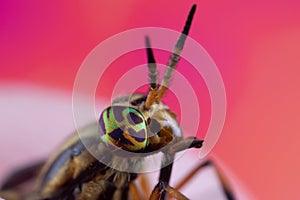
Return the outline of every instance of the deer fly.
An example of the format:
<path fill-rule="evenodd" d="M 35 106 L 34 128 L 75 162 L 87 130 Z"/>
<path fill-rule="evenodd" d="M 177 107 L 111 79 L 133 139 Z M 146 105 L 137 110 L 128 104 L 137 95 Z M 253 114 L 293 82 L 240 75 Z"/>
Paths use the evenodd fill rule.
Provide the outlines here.
<path fill-rule="evenodd" d="M 135 200 L 140 199 L 162 200 L 172 197 L 180 200 L 189 199 L 178 190 L 187 183 L 196 172 L 209 165 L 213 165 L 212 161 L 206 161 L 190 172 L 186 178 L 181 181 L 176 188 L 169 185 L 175 153 L 191 148 L 201 148 L 203 141 L 194 137 L 183 138 L 183 132 L 177 120 L 176 114 L 172 111 L 161 101 L 169 87 L 172 75 L 176 67 L 187 36 L 189 32 L 193 17 L 197 6 L 193 4 L 182 32 L 175 46 L 162 80 L 158 85 L 158 73 L 149 38 L 145 37 L 148 61 L 148 68 L 150 81 L 148 94 L 134 94 L 115 99 L 110 107 L 104 109 L 98 122 L 88 125 L 80 131 L 84 134 L 81 138 L 75 133 L 63 143 L 49 159 L 21 169 L 13 173 L 3 184 L 0 192 L 0 196 L 7 199 L 18 199 L 67 200 L 98 199 L 108 200 L 113 199 Z M 163 154 L 159 178 L 149 197 L 145 197 L 147 185 L 142 175 L 134 172 L 119 171 L 113 167 L 117 165 L 132 166 L 138 165 L 137 158 L 140 153 L 154 154 L 158 152 Z M 218 172 L 225 196 L 229 199 L 235 199 L 227 183 L 222 175 Z M 89 152 L 90 148 L 94 150 L 102 160 L 108 161 L 111 165 L 104 164 Z M 134 153 L 133 157 L 120 155 L 120 150 Z M 166 167 L 163 163 L 169 163 Z M 88 146 L 84 145 L 83 140 Z"/>

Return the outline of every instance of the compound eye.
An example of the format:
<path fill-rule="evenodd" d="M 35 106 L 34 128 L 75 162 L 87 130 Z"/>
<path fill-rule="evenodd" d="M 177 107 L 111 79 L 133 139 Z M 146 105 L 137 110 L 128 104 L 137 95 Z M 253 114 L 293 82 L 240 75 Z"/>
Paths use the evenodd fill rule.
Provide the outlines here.
<path fill-rule="evenodd" d="M 111 145 L 121 149 L 133 152 L 141 151 L 146 147 L 147 143 L 147 131 L 146 124 L 145 120 L 143 116 L 139 111 L 135 109 L 130 107 L 118 106 L 109 107 L 103 111 L 99 119 L 100 133 L 102 141 L 108 145 Z"/>

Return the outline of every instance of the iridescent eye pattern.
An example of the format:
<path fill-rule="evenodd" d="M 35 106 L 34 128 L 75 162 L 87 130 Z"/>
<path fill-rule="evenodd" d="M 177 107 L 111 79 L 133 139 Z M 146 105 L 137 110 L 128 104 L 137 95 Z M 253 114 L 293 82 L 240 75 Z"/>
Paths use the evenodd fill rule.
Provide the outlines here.
<path fill-rule="evenodd" d="M 102 141 L 107 144 L 115 146 L 115 147 L 134 152 L 139 151 L 145 148 L 147 144 L 147 129 L 145 120 L 142 114 L 137 110 L 133 108 L 122 106 L 113 106 L 109 107 L 103 111 L 100 117 L 99 123 L 100 127 L 100 133 Z"/>

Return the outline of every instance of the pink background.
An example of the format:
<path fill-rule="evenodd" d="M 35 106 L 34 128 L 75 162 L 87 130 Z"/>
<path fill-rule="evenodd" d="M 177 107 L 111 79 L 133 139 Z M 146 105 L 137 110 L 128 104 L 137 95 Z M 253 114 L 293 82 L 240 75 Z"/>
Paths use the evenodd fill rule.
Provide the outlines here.
<path fill-rule="evenodd" d="M 300 96 L 299 89 L 300 81 L 298 77 L 300 64 L 299 58 L 300 34 L 300 3 L 294 0 L 284 1 L 215 1 L 199 1 L 197 11 L 190 36 L 204 46 L 216 63 L 223 77 L 226 89 L 228 102 L 227 118 L 221 138 L 214 149 L 214 153 L 223 161 L 258 199 L 298 199 L 300 195 L 298 190 L 300 174 L 299 144 Z M 0 70 L 0 85 L 4 87 L 16 83 L 37 85 L 46 89 L 57 89 L 70 96 L 76 74 L 83 60 L 96 45 L 111 36 L 127 29 L 149 26 L 162 27 L 180 31 L 190 7 L 195 1 L 135 1 L 116 1 L 109 3 L 105 1 L 89 1 L 85 3 L 69 1 L 36 2 L 10 1 L 0 3 Z M 110 68 L 108 74 L 113 73 L 115 77 L 103 77 L 104 86 L 100 93 L 103 98 L 110 98 L 113 84 L 122 73 L 133 66 L 146 60 L 143 56 L 130 55 L 113 64 L 122 66 L 122 70 L 116 67 Z M 158 51 L 158 57 L 163 64 L 168 56 L 160 55 Z M 208 122 L 206 117 L 200 131 L 205 131 Z M 197 84 L 197 79 L 190 73 L 191 82 Z M 202 108 L 209 117 L 209 109 Z M 209 101 L 204 96 L 204 102 Z"/>

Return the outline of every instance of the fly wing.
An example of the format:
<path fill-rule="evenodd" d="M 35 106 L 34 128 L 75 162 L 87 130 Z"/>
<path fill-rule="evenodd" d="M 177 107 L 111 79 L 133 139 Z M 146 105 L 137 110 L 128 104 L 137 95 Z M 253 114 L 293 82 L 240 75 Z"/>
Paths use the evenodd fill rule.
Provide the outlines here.
<path fill-rule="evenodd" d="M 0 188 L 0 197 L 4 198 L 5 199 L 16 200 L 23 199 L 24 195 L 29 191 L 29 188 L 32 188 L 34 181 L 37 177 L 46 161 L 47 160 L 39 160 L 41 161 L 36 161 L 35 163 L 28 165 L 22 168 L 16 170 L 11 173 L 3 182 L 3 183 Z"/>

